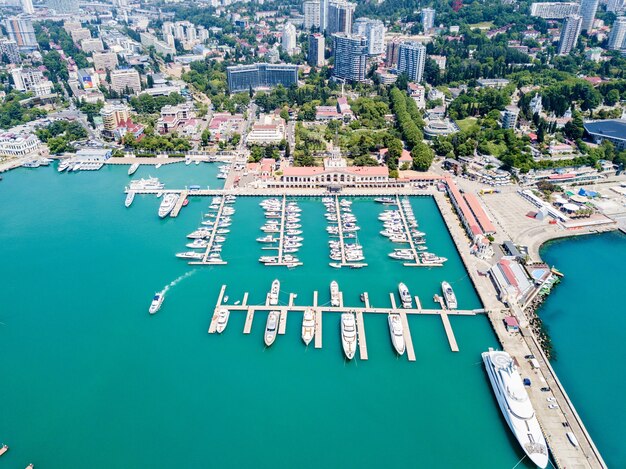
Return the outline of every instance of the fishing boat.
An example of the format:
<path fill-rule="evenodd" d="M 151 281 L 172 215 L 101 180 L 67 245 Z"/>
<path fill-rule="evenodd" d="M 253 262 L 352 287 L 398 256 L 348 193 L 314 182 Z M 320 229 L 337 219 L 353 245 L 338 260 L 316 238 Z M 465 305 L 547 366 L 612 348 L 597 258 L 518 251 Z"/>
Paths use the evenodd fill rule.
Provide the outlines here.
<path fill-rule="evenodd" d="M 163 290 L 163 291 L 155 293 L 153 299 L 149 308 L 149 312 L 150 314 L 154 314 L 159 311 L 161 307 L 164 300 L 165 290 Z"/>
<path fill-rule="evenodd" d="M 412 299 L 409 291 L 407 286 L 403 283 L 399 283 L 398 285 L 398 289 L 400 297 L 402 302 L 403 308 L 408 309 L 412 307 Z"/>
<path fill-rule="evenodd" d="M 130 166 L 128 170 L 128 175 L 130 176 L 134 174 L 136 172 L 140 165 L 139 163 L 135 163 L 131 165 Z"/>
<path fill-rule="evenodd" d="M 227 325 L 229 317 L 230 311 L 226 308 L 220 308 L 218 312 L 217 322 L 216 327 L 216 332 L 221 334 L 225 329 Z"/>
<path fill-rule="evenodd" d="M 302 339 L 306 345 L 309 345 L 314 336 L 315 332 L 315 314 L 313 308 L 307 308 L 304 313 L 303 317 L 302 328 Z"/>
<path fill-rule="evenodd" d="M 133 191 L 129 191 L 127 194 L 125 201 L 125 207 L 129 208 L 133 201 L 135 196 L 135 192 Z"/>
<path fill-rule="evenodd" d="M 330 286 L 331 306 L 336 307 L 340 306 L 340 293 L 339 289 L 338 284 L 335 280 L 330 283 Z"/>
<path fill-rule="evenodd" d="M 388 316 L 388 321 L 392 343 L 398 355 L 403 355 L 405 351 L 405 343 L 403 333 L 403 328 L 401 320 L 400 315 L 396 313 L 390 313 Z"/>
<path fill-rule="evenodd" d="M 495 351 L 491 348 L 486 352 L 481 353 L 485 367 L 495 395 L 503 415 L 512 432 L 526 454 L 535 465 L 543 469 L 548 466 L 548 448 L 533 407 L 520 375 L 515 367 L 514 361 L 508 353 L 503 351 Z"/>
<path fill-rule="evenodd" d="M 264 341 L 267 347 L 271 346 L 274 342 L 277 334 L 279 315 L 279 311 L 270 311 L 267 319 L 264 337 Z"/>
<path fill-rule="evenodd" d="M 451 286 L 448 282 L 444 281 L 441 285 L 442 290 L 445 302 L 448 309 L 456 309 L 458 306 L 456 296 Z"/>
<path fill-rule="evenodd" d="M 269 304 L 274 306 L 278 304 L 279 295 L 280 289 L 280 281 L 276 278 L 272 283 L 271 289 L 269 295 Z"/>
<path fill-rule="evenodd" d="M 347 359 L 350 360 L 355 356 L 357 342 L 356 325 L 355 316 L 353 312 L 346 312 L 341 314 L 341 335 L 343 351 Z"/>

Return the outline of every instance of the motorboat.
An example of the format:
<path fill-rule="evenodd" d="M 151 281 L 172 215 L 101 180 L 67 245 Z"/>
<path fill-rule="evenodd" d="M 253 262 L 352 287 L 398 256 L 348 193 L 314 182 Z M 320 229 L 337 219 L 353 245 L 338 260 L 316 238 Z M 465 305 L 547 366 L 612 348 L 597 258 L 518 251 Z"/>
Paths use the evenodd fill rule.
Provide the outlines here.
<path fill-rule="evenodd" d="M 278 328 L 279 316 L 279 311 L 270 311 L 267 319 L 264 337 L 264 341 L 267 347 L 271 346 L 274 342 L 276 338 Z"/>
<path fill-rule="evenodd" d="M 134 174 L 138 169 L 140 165 L 139 163 L 134 163 L 132 164 L 131 164 L 128 170 L 128 175 L 130 176 Z"/>
<path fill-rule="evenodd" d="M 443 281 L 441 285 L 442 290 L 444 299 L 448 309 L 456 309 L 458 306 L 457 298 L 451 286 L 447 281 Z"/>
<path fill-rule="evenodd" d="M 404 250 L 398 250 L 400 251 L 395 251 L 389 254 L 389 257 L 399 260 L 414 260 L 414 255 L 410 252 L 404 252 Z"/>
<path fill-rule="evenodd" d="M 355 314 L 352 312 L 346 312 L 341 314 L 341 335 L 343 350 L 347 359 L 350 360 L 354 357 L 356 351 L 357 341 L 357 336 Z"/>
<path fill-rule="evenodd" d="M 221 334 L 225 329 L 227 325 L 229 319 L 230 311 L 226 308 L 220 308 L 218 312 L 216 327 L 216 332 Z"/>
<path fill-rule="evenodd" d="M 59 171 L 57 172 L 62 172 L 66 170 L 70 166 L 71 162 L 71 160 L 70 159 L 60 160 L 57 170 Z"/>
<path fill-rule="evenodd" d="M 127 194 L 125 201 L 125 207 L 129 208 L 133 201 L 135 196 L 135 192 L 133 191 L 129 191 Z"/>
<path fill-rule="evenodd" d="M 398 289 L 403 308 L 408 309 L 412 307 L 412 298 L 409 291 L 407 286 L 403 283 L 399 283 L 398 285 Z"/>
<path fill-rule="evenodd" d="M 131 180 L 129 184 L 129 188 L 133 190 L 154 190 L 158 191 L 164 188 L 164 184 L 160 182 L 158 178 L 144 178 L 136 180 Z"/>
<path fill-rule="evenodd" d="M 278 304 L 280 289 L 280 281 L 276 278 L 272 283 L 272 284 L 269 295 L 269 304 L 273 306 L 277 305 Z"/>
<path fill-rule="evenodd" d="M 388 321 L 391 339 L 393 345 L 398 355 L 403 355 L 405 351 L 405 342 L 403 332 L 403 328 L 401 320 L 400 315 L 396 313 L 390 313 L 388 316 Z"/>
<path fill-rule="evenodd" d="M 211 236 L 212 231 L 206 228 L 201 228 L 189 234 L 188 233 L 187 238 L 194 239 L 206 238 Z"/>
<path fill-rule="evenodd" d="M 176 256 L 177 258 L 198 260 L 203 258 L 204 254 L 203 253 L 199 253 L 195 251 L 189 251 L 185 252 L 177 253 Z"/>
<path fill-rule="evenodd" d="M 330 284 L 330 288 L 331 306 L 335 307 L 339 307 L 341 302 L 340 300 L 340 296 L 341 296 L 337 282 L 333 280 Z"/>
<path fill-rule="evenodd" d="M 260 237 L 256 239 L 257 242 L 264 243 L 273 243 L 279 240 L 271 235 L 265 235 L 267 236 Z"/>
<path fill-rule="evenodd" d="M 309 345 L 314 336 L 315 332 L 315 311 L 311 308 L 307 308 L 304 313 L 303 317 L 302 328 L 302 339 L 306 345 Z"/>
<path fill-rule="evenodd" d="M 199 239 L 195 239 L 193 242 L 185 244 L 187 245 L 185 246 L 192 249 L 204 249 L 208 247 L 208 241 L 201 239 L 197 238 Z"/>
<path fill-rule="evenodd" d="M 0 447 L 0 456 L 1 456 L 9 450 L 9 446 L 5 444 Z"/>
<path fill-rule="evenodd" d="M 178 200 L 179 196 L 174 193 L 167 193 L 163 198 L 159 207 L 158 214 L 160 218 L 165 218 L 172 211 Z"/>
<path fill-rule="evenodd" d="M 161 307 L 164 300 L 165 293 L 165 289 L 163 291 L 155 293 L 149 308 L 149 312 L 150 314 L 154 314 L 159 311 Z"/>
<path fill-rule="evenodd" d="M 513 359 L 507 352 L 490 350 L 481 354 L 485 367 L 495 395 L 503 415 L 512 432 L 529 459 L 537 466 L 543 469 L 547 467 L 549 458 L 547 444 L 533 407 L 520 375 L 517 370 Z"/>
<path fill-rule="evenodd" d="M 396 204 L 395 200 L 393 198 L 389 197 L 381 197 L 379 198 L 375 198 L 374 201 L 378 203 L 380 203 L 384 205 L 391 205 Z"/>

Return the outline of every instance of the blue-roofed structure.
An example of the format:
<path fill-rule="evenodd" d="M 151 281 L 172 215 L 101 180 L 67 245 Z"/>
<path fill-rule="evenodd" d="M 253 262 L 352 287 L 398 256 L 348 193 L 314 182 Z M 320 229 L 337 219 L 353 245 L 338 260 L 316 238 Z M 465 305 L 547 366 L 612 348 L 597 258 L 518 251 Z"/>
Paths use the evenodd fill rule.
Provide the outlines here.
<path fill-rule="evenodd" d="M 616 149 L 620 151 L 626 149 L 626 119 L 609 119 L 584 123 L 584 127 L 586 131 L 595 143 L 601 143 L 604 139 L 611 141 L 614 145 Z"/>

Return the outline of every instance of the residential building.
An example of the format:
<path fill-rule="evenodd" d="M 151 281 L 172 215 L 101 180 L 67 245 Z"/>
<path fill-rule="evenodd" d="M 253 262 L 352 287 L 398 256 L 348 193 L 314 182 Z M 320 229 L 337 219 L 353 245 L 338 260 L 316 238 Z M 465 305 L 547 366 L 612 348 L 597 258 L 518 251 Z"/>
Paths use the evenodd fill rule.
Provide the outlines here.
<path fill-rule="evenodd" d="M 385 27 L 382 21 L 378 20 L 374 20 L 367 18 L 359 18 L 354 23 L 352 29 L 352 34 L 366 36 L 368 43 L 368 52 L 371 56 L 384 54 L 385 50 Z"/>
<path fill-rule="evenodd" d="M 320 6 L 321 8 L 320 0 L 308 0 L 303 3 L 303 13 L 304 17 L 303 28 L 309 32 L 312 28 L 320 28 Z"/>
<path fill-rule="evenodd" d="M 9 63 L 13 64 L 17 64 L 21 63 L 21 58 L 18 49 L 17 44 L 14 40 L 6 38 L 0 38 L 0 55 L 8 59 Z"/>
<path fill-rule="evenodd" d="M 101 38 L 90 38 L 88 39 L 84 39 L 80 42 L 82 50 L 87 53 L 92 52 L 103 52 L 104 48 Z"/>
<path fill-rule="evenodd" d="M 246 144 L 251 145 L 255 144 L 259 145 L 265 145 L 278 144 L 285 139 L 286 133 L 286 128 L 285 121 L 277 115 L 261 115 L 257 121 L 253 124 L 251 129 L 247 136 Z"/>
<path fill-rule="evenodd" d="M 330 35 L 337 33 L 341 33 L 350 34 L 352 30 L 353 16 L 357 4 L 344 1 L 345 0 L 335 0 L 329 2 L 328 9 L 328 18 L 326 30 Z"/>
<path fill-rule="evenodd" d="M 603 140 L 607 140 L 613 143 L 617 151 L 626 150 L 626 118 L 614 119 L 593 121 L 584 123 L 585 130 L 590 136 L 594 142 L 600 144 Z"/>
<path fill-rule="evenodd" d="M 328 23 L 328 11 L 329 1 L 331 0 L 320 0 L 320 31 L 324 33 L 327 29 Z"/>
<path fill-rule="evenodd" d="M 179 133 L 190 133 L 184 131 L 185 128 L 193 128 L 197 127 L 196 115 L 192 105 L 188 104 L 182 104 L 174 106 L 168 104 L 162 108 L 160 112 L 160 117 L 157 122 L 157 131 L 162 134 L 165 134 L 170 132 L 184 130 Z"/>
<path fill-rule="evenodd" d="M 568 55 L 576 45 L 581 31 L 582 23 L 582 17 L 579 15 L 573 15 L 566 17 L 562 27 L 558 49 L 558 55 Z"/>
<path fill-rule="evenodd" d="M 10 39 L 16 43 L 19 50 L 34 50 L 38 48 L 38 44 L 36 38 L 32 23 L 29 19 L 13 17 L 14 18 L 8 18 L 4 20 L 4 25 Z"/>
<path fill-rule="evenodd" d="M 379 83 L 385 85 L 390 85 L 396 82 L 398 78 L 398 75 L 389 71 L 385 68 L 379 67 L 374 73 Z"/>
<path fill-rule="evenodd" d="M 33 92 L 37 96 L 43 96 L 48 95 L 51 93 L 53 85 L 43 74 L 41 70 L 34 68 L 16 68 L 11 71 L 15 89 L 26 92 Z"/>
<path fill-rule="evenodd" d="M 76 15 L 79 11 L 79 4 L 78 0 L 48 0 L 48 4 L 50 8 L 54 10 L 60 14 L 72 14 Z"/>
<path fill-rule="evenodd" d="M 126 93 L 127 89 L 137 93 L 141 91 L 141 85 L 140 76 L 137 70 L 133 69 L 124 69 L 120 70 L 115 70 L 110 73 L 111 81 L 111 89 L 119 93 Z"/>
<path fill-rule="evenodd" d="M 256 64 L 232 66 L 227 67 L 227 77 L 228 87 L 230 92 L 238 92 L 247 91 L 250 89 L 271 88 L 280 84 L 285 87 L 289 87 L 298 83 L 298 66 L 289 64 L 276 64 L 256 63 Z"/>
<path fill-rule="evenodd" d="M 282 48 L 287 54 L 291 55 L 295 52 L 296 46 L 296 29 L 293 24 L 288 22 L 284 25 L 282 33 Z"/>
<path fill-rule="evenodd" d="M 34 13 L 34 8 L 32 0 L 21 0 L 22 9 L 24 13 L 29 15 Z"/>
<path fill-rule="evenodd" d="M 534 97 L 531 100 L 529 104 L 529 110 L 530 108 L 532 114 L 540 114 L 543 110 L 542 102 L 542 98 L 537 92 Z"/>
<path fill-rule="evenodd" d="M 624 8 L 624 0 L 608 0 L 607 5 L 607 11 L 610 12 L 616 13 L 621 12 Z"/>
<path fill-rule="evenodd" d="M 578 14 L 580 7 L 579 3 L 573 2 L 540 2 L 531 4 L 531 16 L 540 17 L 546 19 L 563 19 L 568 16 Z"/>
<path fill-rule="evenodd" d="M 176 50 L 174 46 L 160 40 L 152 34 L 145 32 L 141 32 L 140 37 L 141 45 L 146 48 L 150 47 L 154 47 L 156 52 L 165 56 L 169 55 L 172 56 L 176 55 Z"/>
<path fill-rule="evenodd" d="M 80 86 L 85 90 L 99 89 L 100 81 L 98 73 L 93 70 L 95 69 L 80 69 L 77 73 Z"/>
<path fill-rule="evenodd" d="M 505 109 L 502 113 L 502 129 L 515 129 L 520 110 L 517 106 L 510 105 L 505 107 Z"/>
<path fill-rule="evenodd" d="M 416 83 L 409 82 L 407 85 L 407 90 L 411 98 L 413 98 L 419 110 L 420 109 L 425 109 L 426 107 L 425 87 Z"/>
<path fill-rule="evenodd" d="M 594 47 L 589 49 L 585 51 L 585 58 L 588 60 L 595 62 L 600 62 L 601 59 L 604 51 L 602 48 L 598 47 Z"/>
<path fill-rule="evenodd" d="M 506 87 L 510 83 L 509 80 L 501 78 L 496 78 L 490 79 L 486 78 L 482 78 L 477 80 L 478 86 L 485 88 L 494 88 L 498 89 Z"/>
<path fill-rule="evenodd" d="M 391 41 L 387 42 L 386 48 L 385 59 L 385 63 L 386 67 L 391 68 L 397 68 L 399 48 L 402 42 L 400 38 L 394 37 Z"/>
<path fill-rule="evenodd" d="M 215 141 L 219 141 L 223 139 L 232 137 L 235 133 L 241 135 L 245 127 L 246 120 L 242 114 L 231 115 L 230 113 L 217 113 L 213 114 L 210 122 L 208 128 L 211 134 L 211 138 Z"/>
<path fill-rule="evenodd" d="M 617 18 L 614 23 L 608 40 L 608 48 L 612 50 L 626 49 L 626 17 L 621 16 Z"/>
<path fill-rule="evenodd" d="M 321 121 L 338 120 L 342 120 L 346 122 L 350 121 L 354 119 L 354 114 L 346 98 L 344 97 L 338 97 L 336 106 L 316 106 L 316 120 Z"/>
<path fill-rule="evenodd" d="M 421 19 L 423 30 L 425 33 L 431 30 L 434 26 L 436 11 L 437 10 L 429 8 L 425 8 L 421 10 Z"/>
<path fill-rule="evenodd" d="M 580 9 L 580 15 L 582 19 L 581 31 L 588 31 L 592 29 L 595 18 L 596 13 L 598 6 L 599 0 L 581 0 Z"/>
<path fill-rule="evenodd" d="M 100 111 L 100 115 L 102 119 L 104 130 L 112 134 L 118 126 L 130 119 L 130 111 L 129 107 L 123 104 L 117 104 L 113 105 L 105 105 Z"/>
<path fill-rule="evenodd" d="M 398 56 L 398 73 L 406 73 L 411 81 L 418 83 L 422 81 L 425 66 L 426 52 L 426 47 L 422 44 L 415 42 L 401 43 Z"/>
<path fill-rule="evenodd" d="M 41 147 L 41 143 L 35 135 L 31 133 L 16 133 L 8 131 L 10 132 L 0 133 L 0 156 L 7 157 L 15 157 L 26 156 L 38 151 Z"/>
<path fill-rule="evenodd" d="M 308 54 L 307 61 L 310 66 L 315 67 L 320 67 L 324 66 L 325 62 L 325 38 L 323 34 L 319 33 L 309 34 L 308 43 Z"/>
<path fill-rule="evenodd" d="M 361 82 L 365 81 L 368 55 L 368 48 L 367 39 L 362 36 L 342 33 L 334 34 L 334 48 L 333 46 L 334 61 L 333 78 L 353 82 Z"/>
<path fill-rule="evenodd" d="M 79 44 L 82 40 L 87 39 L 91 39 L 91 32 L 89 29 L 85 28 L 78 28 L 80 29 L 75 29 L 70 32 L 70 34 L 74 43 Z"/>
<path fill-rule="evenodd" d="M 113 52 L 104 52 L 100 53 L 94 53 L 92 56 L 94 67 L 97 70 L 113 70 L 118 66 L 118 61 L 117 54 Z"/>

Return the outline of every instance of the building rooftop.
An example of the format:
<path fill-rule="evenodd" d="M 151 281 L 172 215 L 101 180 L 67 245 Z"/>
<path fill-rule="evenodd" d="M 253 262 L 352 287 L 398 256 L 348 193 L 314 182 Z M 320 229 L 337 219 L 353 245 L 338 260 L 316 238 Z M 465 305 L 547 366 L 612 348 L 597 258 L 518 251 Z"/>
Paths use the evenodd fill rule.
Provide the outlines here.
<path fill-rule="evenodd" d="M 610 119 L 584 123 L 584 127 L 587 132 L 594 135 L 615 139 L 626 140 L 626 119 Z"/>

